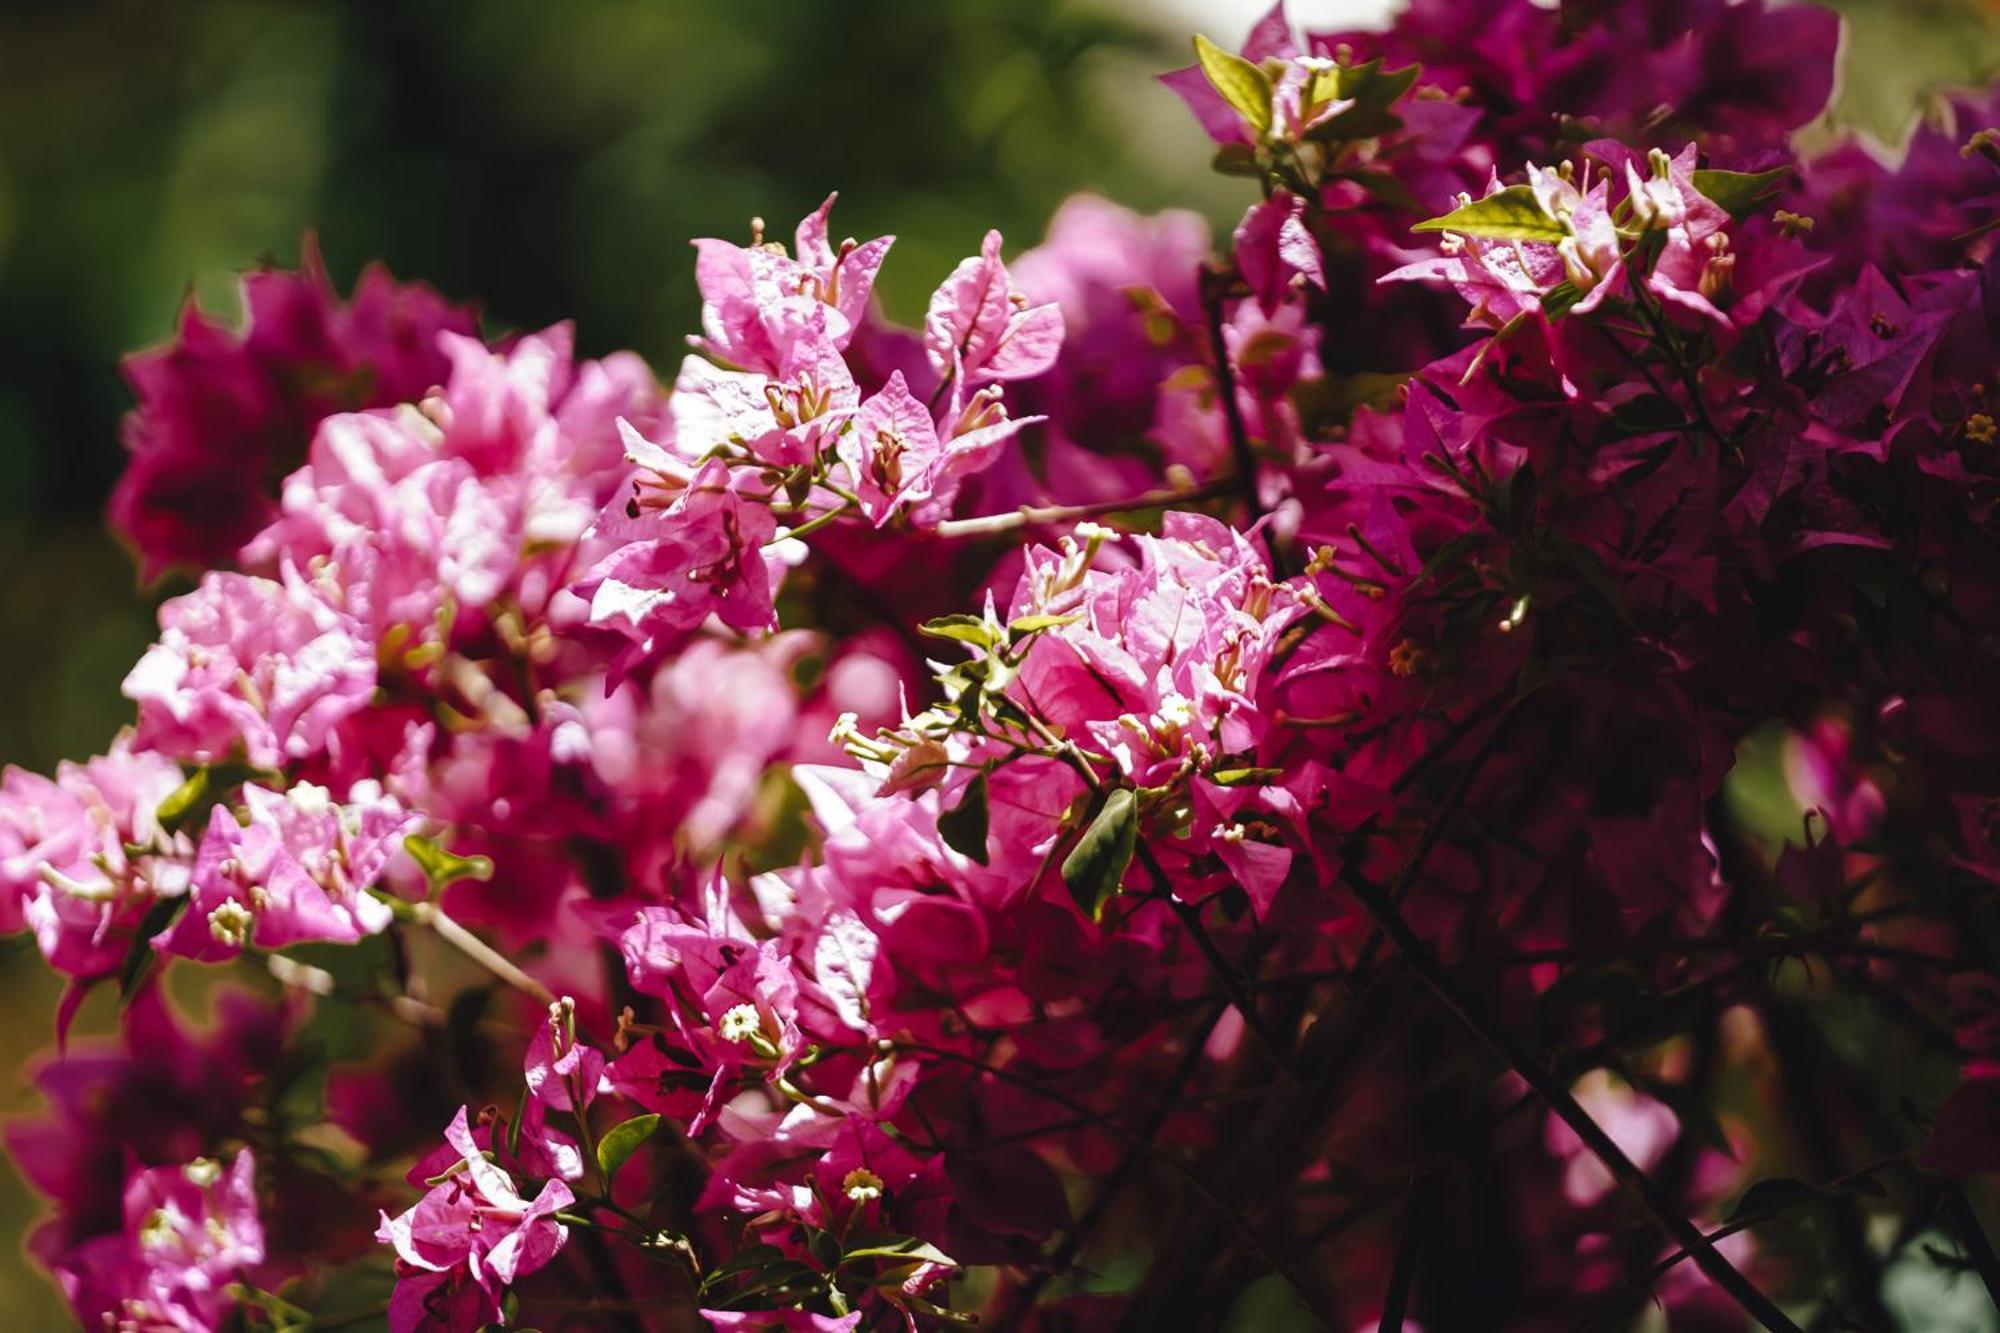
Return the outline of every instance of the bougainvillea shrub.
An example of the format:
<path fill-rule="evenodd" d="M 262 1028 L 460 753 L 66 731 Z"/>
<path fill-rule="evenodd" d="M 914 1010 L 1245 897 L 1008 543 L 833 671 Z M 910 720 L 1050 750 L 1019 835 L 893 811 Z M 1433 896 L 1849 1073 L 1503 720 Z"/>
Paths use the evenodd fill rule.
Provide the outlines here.
<path fill-rule="evenodd" d="M 172 345 L 130 359 L 129 466 L 109 511 L 146 573 L 183 579 L 124 684 L 134 720 L 95 757 L 0 782 L 0 916 L 69 981 L 37 1083 L 48 1110 L 8 1127 L 7 1146 L 49 1208 L 30 1245 L 87 1329 L 1044 1329 L 1875 1329 L 1995 1326 L 1994 1176 L 2000 1157 L 2000 270 L 1991 267 L 2000 138 L 1971 101 L 1927 122 L 1899 162 L 1824 135 L 1795 148 L 1831 91 L 1837 21 L 1803 6 L 1419 1 L 1385 33 L 1300 33 L 1275 9 L 1237 52 L 1197 37 L 1193 66 L 1166 74 L 1248 205 L 1233 234 L 1080 197 L 1024 252 L 990 232 L 903 328 L 870 295 L 893 238 L 840 239 L 831 198 L 785 238 L 762 222 L 694 245 L 702 323 L 679 367 L 576 356 L 569 326 L 487 337 L 471 309 L 375 270 L 342 296 L 316 262 L 247 277 L 240 328 L 190 308 Z M 116 995 L 117 1037 L 66 1039 L 91 991 Z"/>

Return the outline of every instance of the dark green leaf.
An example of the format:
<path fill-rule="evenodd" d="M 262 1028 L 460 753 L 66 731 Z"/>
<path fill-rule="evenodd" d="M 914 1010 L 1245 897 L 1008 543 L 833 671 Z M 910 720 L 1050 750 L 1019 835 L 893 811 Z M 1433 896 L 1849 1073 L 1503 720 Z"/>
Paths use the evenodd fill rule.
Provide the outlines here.
<path fill-rule="evenodd" d="M 1764 172 L 1750 173 L 1721 170 L 1697 169 L 1692 174 L 1692 183 L 1699 192 L 1738 219 L 1748 216 L 1774 192 L 1790 172 L 1790 167 L 1778 167 Z"/>
<path fill-rule="evenodd" d="M 912 1236 L 887 1233 L 863 1233 L 850 1238 L 840 1263 L 845 1264 L 864 1259 L 887 1259 L 910 1262 L 931 1262 L 952 1265 L 955 1261 L 932 1244 Z"/>
<path fill-rule="evenodd" d="M 1403 97 L 1421 74 L 1421 67 L 1414 64 L 1392 71 L 1384 72 L 1380 58 L 1360 65 L 1343 66 L 1334 73 L 1335 96 L 1353 101 L 1354 105 L 1314 127 L 1307 136 L 1318 142 L 1335 142 L 1377 137 L 1402 127 L 1403 121 L 1387 109 Z"/>
<path fill-rule="evenodd" d="M 1806 1184 L 1796 1179 L 1785 1177 L 1772 1177 L 1757 1182 L 1746 1190 L 1724 1221 L 1732 1223 L 1742 1220 L 1766 1217 L 1785 1211 L 1814 1196 L 1813 1190 Z"/>
<path fill-rule="evenodd" d="M 656 1130 L 661 1120 L 660 1115 L 649 1113 L 633 1117 L 614 1127 L 597 1144 L 597 1161 L 607 1185 L 617 1172 Z"/>
<path fill-rule="evenodd" d="M 741 1249 L 729 1259 L 707 1273 L 701 1283 L 701 1289 L 705 1291 L 737 1274 L 760 1268 L 774 1261 L 784 1259 L 784 1252 L 770 1244 L 754 1244 Z"/>
<path fill-rule="evenodd" d="M 121 1003 L 129 1000 L 136 991 L 156 959 L 156 952 L 152 946 L 153 938 L 170 927 L 191 900 L 188 893 L 158 899 L 150 906 L 141 922 L 122 962 L 119 975 L 119 994 Z"/>
<path fill-rule="evenodd" d="M 1584 294 L 1569 280 L 1565 279 L 1555 285 L 1540 298 L 1543 311 L 1553 319 L 1559 319 L 1581 300 Z"/>
<path fill-rule="evenodd" d="M 1685 411 L 1671 399 L 1656 393 L 1646 393 L 1621 403 L 1611 411 L 1615 429 L 1611 437 L 1619 439 L 1685 428 L 1689 424 Z"/>
<path fill-rule="evenodd" d="M 981 865 L 988 864 L 989 794 L 987 775 L 983 770 L 968 784 L 956 805 L 938 816 L 938 831 L 946 845 Z"/>
<path fill-rule="evenodd" d="M 1193 43 L 1200 68 L 1222 98 L 1260 134 L 1269 130 L 1272 123 L 1272 84 L 1261 68 L 1241 56 L 1225 51 L 1204 36 L 1195 35 Z"/>
<path fill-rule="evenodd" d="M 1445 215 L 1418 223 L 1413 229 L 1420 232 L 1449 232 L 1488 239 L 1523 240 L 1555 243 L 1569 236 L 1569 229 L 1561 222 L 1547 214 L 1531 190 L 1526 185 L 1514 185 L 1472 202 Z"/>
<path fill-rule="evenodd" d="M 803 1263 L 788 1259 L 771 1262 L 753 1271 L 748 1282 L 723 1300 L 721 1304 L 726 1307 L 742 1308 L 744 1302 L 757 1299 L 778 1304 L 792 1304 L 799 1297 L 825 1293 L 827 1286 L 824 1276 Z"/>
<path fill-rule="evenodd" d="M 817 1227 L 806 1227 L 807 1249 L 815 1262 L 825 1269 L 832 1270 L 841 1263 L 841 1247 L 839 1239 L 831 1233 Z"/>
<path fill-rule="evenodd" d="M 1348 425 L 1357 409 L 1365 406 L 1386 412 L 1395 408 L 1403 386 L 1411 377 L 1405 373 L 1361 371 L 1352 374 L 1302 380 L 1292 387 L 1291 399 L 1302 415 L 1317 430 Z"/>
<path fill-rule="evenodd" d="M 1340 178 L 1352 181 L 1381 203 L 1410 212 L 1418 212 L 1424 207 L 1401 179 L 1389 172 L 1369 169 L 1355 169 L 1339 173 Z"/>
<path fill-rule="evenodd" d="M 1363 64 L 1343 67 L 1339 70 L 1339 96 L 1352 99 L 1361 105 L 1377 109 L 1389 107 L 1407 93 L 1421 75 L 1422 66 L 1414 63 L 1396 70 L 1386 71 L 1382 69 L 1383 61 L 1379 58 Z"/>
<path fill-rule="evenodd" d="M 469 987 L 454 997 L 447 1011 L 445 1029 L 445 1049 L 454 1063 L 459 1079 L 465 1087 L 476 1087 L 485 1079 L 487 1071 L 486 1046 L 478 1030 L 491 1004 L 492 990 L 487 987 Z"/>
<path fill-rule="evenodd" d="M 1886 1198 L 1889 1192 L 1881 1181 L 1871 1175 L 1861 1175 L 1848 1180 L 1843 1185 L 1844 1192 L 1855 1194 L 1863 1194 L 1876 1198 Z"/>
<path fill-rule="evenodd" d="M 1134 794 L 1130 789 L 1122 788 L 1112 791 L 1061 866 L 1062 878 L 1077 903 L 1092 920 L 1100 920 L 1104 903 L 1117 892 L 1137 847 L 1138 817 Z"/>
<path fill-rule="evenodd" d="M 1216 152 L 1212 165 L 1214 170 L 1223 175 L 1261 177 L 1266 169 L 1256 150 L 1249 145 L 1240 143 L 1223 144 Z"/>
<path fill-rule="evenodd" d="M 1307 132 L 1306 138 L 1314 142 L 1335 143 L 1380 137 L 1402 127 L 1403 122 L 1401 118 L 1383 109 L 1357 104 L 1330 117 Z"/>

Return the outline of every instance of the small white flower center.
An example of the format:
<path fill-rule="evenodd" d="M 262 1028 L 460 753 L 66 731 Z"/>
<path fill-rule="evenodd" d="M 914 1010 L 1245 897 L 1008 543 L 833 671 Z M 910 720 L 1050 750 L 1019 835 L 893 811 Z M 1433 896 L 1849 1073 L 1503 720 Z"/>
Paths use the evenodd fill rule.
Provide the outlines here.
<path fill-rule="evenodd" d="M 747 1041 L 758 1032 L 761 1026 L 761 1019 L 755 1006 L 747 1003 L 733 1006 L 724 1013 L 717 1025 L 717 1031 L 722 1038 L 733 1043 L 741 1043 Z"/>
<path fill-rule="evenodd" d="M 218 942 L 231 947 L 243 947 L 255 918 L 252 911 L 241 903 L 233 899 L 224 902 L 211 911 L 208 918 L 209 927 L 212 935 Z"/>
<path fill-rule="evenodd" d="M 846 1174 L 842 1181 L 842 1192 L 851 1200 L 857 1203 L 864 1203 L 880 1199 L 885 1191 L 884 1181 L 876 1174 L 864 1167 L 857 1167 Z"/>

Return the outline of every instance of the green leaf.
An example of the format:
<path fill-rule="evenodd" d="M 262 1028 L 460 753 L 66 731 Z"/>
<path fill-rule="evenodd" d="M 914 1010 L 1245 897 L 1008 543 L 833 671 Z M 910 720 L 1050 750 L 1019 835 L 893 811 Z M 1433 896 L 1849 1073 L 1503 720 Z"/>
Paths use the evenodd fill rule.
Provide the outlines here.
<path fill-rule="evenodd" d="M 1224 175 L 1251 177 L 1263 177 L 1266 169 L 1255 148 L 1242 143 L 1223 144 L 1217 151 L 1212 163 L 1213 170 Z"/>
<path fill-rule="evenodd" d="M 706 1292 L 718 1284 L 740 1273 L 747 1272 L 785 1258 L 784 1252 L 772 1245 L 759 1243 L 748 1246 L 738 1252 L 729 1259 L 708 1272 L 701 1281 L 700 1290 Z"/>
<path fill-rule="evenodd" d="M 814 1261 L 823 1269 L 831 1270 L 838 1267 L 841 1260 L 841 1248 L 839 1239 L 829 1232 L 819 1228 L 809 1226 L 805 1228 L 807 1249 Z"/>
<path fill-rule="evenodd" d="M 1571 572 L 1597 594 L 1618 621 L 1627 628 L 1636 632 L 1638 628 L 1625 601 L 1620 583 L 1611 577 L 1598 554 L 1588 547 L 1560 538 L 1551 537 L 1544 543 L 1543 554 L 1545 558 Z"/>
<path fill-rule="evenodd" d="M 1226 52 L 1204 36 L 1196 35 L 1193 42 L 1198 62 L 1205 75 L 1225 101 L 1261 134 L 1271 129 L 1273 89 L 1269 78 L 1260 67 L 1241 56 Z"/>
<path fill-rule="evenodd" d="M 960 613 L 934 618 L 918 626 L 920 632 L 928 636 L 959 641 L 990 649 L 996 645 L 995 627 L 982 617 Z"/>
<path fill-rule="evenodd" d="M 1409 212 L 1421 211 L 1423 205 L 1402 181 L 1390 172 L 1363 168 L 1356 168 L 1337 173 L 1338 178 L 1348 180 L 1359 186 L 1378 202 Z"/>
<path fill-rule="evenodd" d="M 446 850 L 435 840 L 417 835 L 410 835 L 403 840 L 405 849 L 426 875 L 433 890 L 438 890 L 456 881 L 464 879 L 487 880 L 493 873 L 492 861 L 484 856 L 461 857 Z"/>
<path fill-rule="evenodd" d="M 1656 393 L 1646 393 L 1625 401 L 1613 408 L 1611 436 L 1618 439 L 1683 429 L 1689 425 L 1687 413 L 1670 399 Z"/>
<path fill-rule="evenodd" d="M 1362 371 L 1353 373 L 1299 381 L 1291 391 L 1292 402 L 1313 429 L 1320 431 L 1349 424 L 1357 410 L 1363 407 L 1384 411 L 1396 409 L 1402 387 L 1412 377 L 1404 373 Z"/>
<path fill-rule="evenodd" d="M 828 1289 L 824 1275 L 796 1260 L 782 1259 L 769 1262 L 751 1272 L 749 1282 L 722 1300 L 723 1308 L 747 1308 L 742 1303 L 753 1299 L 774 1304 L 794 1304 L 805 1298 L 825 1294 Z"/>
<path fill-rule="evenodd" d="M 596 1151 L 597 1161 L 607 1185 L 618 1171 L 656 1130 L 661 1120 L 661 1115 L 650 1113 L 633 1117 L 614 1127 L 598 1142 Z"/>
<path fill-rule="evenodd" d="M 1581 300 L 1584 294 L 1569 280 L 1565 279 L 1555 285 L 1541 296 L 1540 301 L 1545 312 L 1551 319 L 1559 319 Z"/>
<path fill-rule="evenodd" d="M 1008 629 L 1013 635 L 1026 635 L 1045 630 L 1074 624 L 1083 619 L 1082 613 L 1075 612 L 1061 615 L 1051 614 L 1036 614 L 1019 617 L 1009 622 Z"/>
<path fill-rule="evenodd" d="M 466 1087 L 479 1086 L 488 1068 L 487 1049 L 478 1029 L 490 1006 L 493 993 L 489 987 L 474 986 L 461 991 L 452 1001 L 447 1010 L 444 1037 L 444 1052 L 453 1062 L 458 1080 Z M 516 1115 L 514 1128 L 518 1129 L 519 1117 Z"/>
<path fill-rule="evenodd" d="M 1361 65 L 1344 66 L 1333 72 L 1334 96 L 1352 101 L 1354 105 L 1314 127 L 1306 137 L 1317 142 L 1337 142 L 1377 137 L 1402 127 L 1403 121 L 1387 110 L 1407 92 L 1421 74 L 1421 66 L 1413 64 L 1394 71 L 1384 72 L 1380 58 Z"/>
<path fill-rule="evenodd" d="M 1228 787 L 1264 784 L 1282 775 L 1279 768 L 1238 767 L 1216 770 L 1208 775 L 1210 781 L 1216 785 Z"/>
<path fill-rule="evenodd" d="M 1759 1218 L 1780 1213 L 1814 1197 L 1814 1191 L 1806 1184 L 1796 1179 L 1785 1177 L 1773 1177 L 1756 1182 L 1743 1193 L 1725 1221 L 1731 1224 L 1740 1220 Z"/>
<path fill-rule="evenodd" d="M 433 1176 L 424 1178 L 423 1184 L 428 1188 L 434 1188 L 448 1181 L 463 1172 L 469 1169 L 469 1162 L 462 1158 L 449 1164 L 444 1170 Z"/>
<path fill-rule="evenodd" d="M 1122 788 L 1112 791 L 1061 866 L 1061 877 L 1077 903 L 1093 921 L 1100 920 L 1104 903 L 1120 889 L 1124 874 L 1137 850 L 1138 818 L 1135 796 L 1130 789 Z"/>
<path fill-rule="evenodd" d="M 156 900 L 144 915 L 122 962 L 119 975 L 119 997 L 121 1003 L 129 1001 L 156 961 L 156 952 L 152 946 L 152 938 L 169 928 L 187 906 L 192 895 L 184 893 Z"/>
<path fill-rule="evenodd" d="M 966 787 L 958 803 L 952 808 L 940 814 L 937 823 L 939 833 L 946 845 L 981 865 L 988 865 L 989 803 L 988 775 L 982 770 Z"/>
<path fill-rule="evenodd" d="M 1746 217 L 1774 192 L 1791 171 L 1790 167 L 1779 167 L 1764 172 L 1750 173 L 1723 170 L 1697 169 L 1692 174 L 1692 183 L 1699 192 L 1738 219 Z"/>
<path fill-rule="evenodd" d="M 313 1327 L 316 1319 L 313 1314 L 275 1294 L 245 1283 L 231 1283 L 225 1290 L 239 1303 L 255 1306 L 269 1318 L 271 1328 L 279 1333 L 300 1333 Z"/>
<path fill-rule="evenodd" d="M 954 1260 L 932 1244 L 912 1236 L 888 1233 L 864 1233 L 850 1238 L 841 1260 L 842 1265 L 864 1259 L 887 1259 L 912 1263 L 925 1262 L 955 1264 Z"/>
<path fill-rule="evenodd" d="M 209 791 L 209 770 L 206 766 L 199 768 L 161 802 L 156 811 L 157 822 L 165 831 L 174 832 L 190 824 L 192 817 L 205 802 Z"/>
<path fill-rule="evenodd" d="M 1339 69 L 1339 95 L 1371 108 L 1386 108 L 1402 98 L 1414 85 L 1422 72 L 1422 66 L 1414 63 L 1395 70 L 1384 71 L 1382 58 L 1378 58 L 1361 65 L 1346 66 Z"/>
<path fill-rule="evenodd" d="M 1886 1186 L 1872 1175 L 1861 1175 L 1846 1181 L 1843 1188 L 1846 1193 L 1863 1194 L 1876 1198 L 1885 1198 L 1888 1194 Z"/>
<path fill-rule="evenodd" d="M 162 829 L 170 833 L 197 828 L 206 822 L 212 809 L 246 781 L 254 777 L 275 785 L 283 786 L 282 779 L 276 774 L 262 773 L 243 763 L 233 761 L 199 767 L 178 787 L 163 800 L 156 811 L 156 818 Z"/>
<path fill-rule="evenodd" d="M 1513 185 L 1443 215 L 1416 224 L 1413 230 L 1420 232 L 1449 232 L 1489 239 L 1559 242 L 1571 234 L 1567 226 L 1545 212 L 1527 185 Z"/>
<path fill-rule="evenodd" d="M 1401 128 L 1404 123 L 1400 117 L 1380 108 L 1356 105 L 1338 113 L 1310 129 L 1304 137 L 1314 142 L 1337 143 L 1376 138 Z"/>

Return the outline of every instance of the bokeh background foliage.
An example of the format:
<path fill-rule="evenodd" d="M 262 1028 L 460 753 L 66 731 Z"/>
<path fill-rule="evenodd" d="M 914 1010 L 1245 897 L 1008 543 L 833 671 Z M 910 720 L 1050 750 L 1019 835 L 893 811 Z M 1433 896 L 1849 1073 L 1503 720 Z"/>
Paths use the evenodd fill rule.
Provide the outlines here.
<path fill-rule="evenodd" d="M 755 213 L 782 229 L 838 186 L 843 232 L 900 236 L 880 291 L 907 318 L 937 278 L 992 225 L 1024 246 L 1068 193 L 1094 189 L 1137 207 L 1193 206 L 1223 225 L 1243 206 L 1236 184 L 1209 175 L 1207 142 L 1150 75 L 1181 60 L 1191 28 L 1234 39 L 1262 6 L 1242 0 L 704 0 L 7 0 L 0 4 L 0 628 L 0 761 L 41 769 L 92 751 L 128 717 L 117 684 L 150 639 L 153 601 L 101 524 L 102 505 L 121 464 L 119 355 L 164 338 L 190 292 L 211 310 L 234 310 L 233 274 L 260 261 L 292 264 L 311 229 L 343 289 L 371 258 L 484 306 L 490 326 L 526 328 L 573 316 L 586 354 L 632 346 L 669 371 L 696 316 L 689 236 L 739 233 Z M 2000 70 L 2000 0 L 1836 0 L 1847 21 L 1841 84 L 1829 117 L 1892 146 L 1940 91 L 1983 83 Z M 26 1109 L 20 1074 L 46 1042 L 57 980 L 15 953 L 0 955 L 0 1003 L 20 1019 L 0 1027 L 0 1112 Z M 60 1328 L 65 1316 L 45 1282 L 15 1252 L 36 1208 L 10 1170 L 0 1167 L 0 1304 L 7 1328 Z M 1380 0 L 1295 4 L 1308 27 L 1366 20 Z"/>

